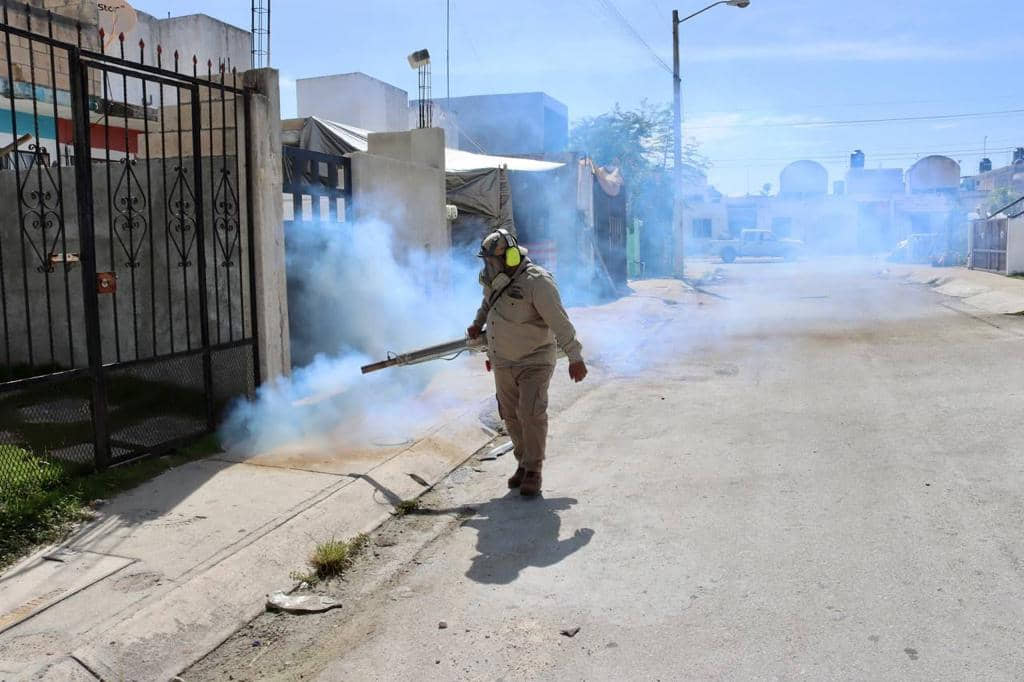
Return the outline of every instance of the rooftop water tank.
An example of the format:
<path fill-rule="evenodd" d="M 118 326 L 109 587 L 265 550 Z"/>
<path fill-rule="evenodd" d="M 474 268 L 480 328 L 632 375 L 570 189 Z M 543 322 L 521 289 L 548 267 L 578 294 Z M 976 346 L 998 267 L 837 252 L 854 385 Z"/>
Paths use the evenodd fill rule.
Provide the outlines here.
<path fill-rule="evenodd" d="M 780 172 L 780 196 L 795 196 L 824 195 L 828 193 L 828 174 L 826 169 L 817 162 L 809 160 L 801 160 L 789 164 Z"/>
<path fill-rule="evenodd" d="M 865 164 L 865 155 L 863 151 L 858 149 L 851 154 L 850 159 L 850 168 L 864 168 Z"/>
<path fill-rule="evenodd" d="M 923 158 L 916 162 L 907 172 L 907 180 L 908 188 L 911 193 L 946 191 L 954 191 L 959 188 L 961 175 L 959 163 L 948 157 L 937 155 L 932 155 Z"/>

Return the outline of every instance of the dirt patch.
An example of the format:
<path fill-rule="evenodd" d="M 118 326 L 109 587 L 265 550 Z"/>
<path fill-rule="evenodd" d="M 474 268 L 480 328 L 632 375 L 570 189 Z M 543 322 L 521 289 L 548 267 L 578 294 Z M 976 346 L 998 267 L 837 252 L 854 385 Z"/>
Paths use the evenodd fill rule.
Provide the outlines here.
<path fill-rule="evenodd" d="M 119 577 L 111 582 L 111 587 L 116 590 L 128 593 L 147 590 L 155 586 L 159 585 L 164 578 L 162 574 L 155 572 L 140 572 Z"/>

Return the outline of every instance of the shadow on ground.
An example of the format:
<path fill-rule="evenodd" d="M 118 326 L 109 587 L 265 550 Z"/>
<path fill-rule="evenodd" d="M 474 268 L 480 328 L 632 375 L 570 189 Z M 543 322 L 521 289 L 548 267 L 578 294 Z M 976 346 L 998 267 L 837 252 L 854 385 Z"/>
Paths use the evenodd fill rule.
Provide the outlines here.
<path fill-rule="evenodd" d="M 571 537 L 559 539 L 561 524 L 559 512 L 566 511 L 579 502 L 575 498 L 566 497 L 525 499 L 514 490 L 502 497 L 495 498 L 481 505 L 439 510 L 417 510 L 410 513 L 420 515 L 433 515 L 449 513 L 472 514 L 460 525 L 477 530 L 477 553 L 466 573 L 467 577 L 477 582 L 487 584 L 508 584 L 517 579 L 522 571 L 529 567 L 543 568 L 553 566 L 588 544 L 594 535 L 594 530 L 589 528 L 578 529 Z"/>

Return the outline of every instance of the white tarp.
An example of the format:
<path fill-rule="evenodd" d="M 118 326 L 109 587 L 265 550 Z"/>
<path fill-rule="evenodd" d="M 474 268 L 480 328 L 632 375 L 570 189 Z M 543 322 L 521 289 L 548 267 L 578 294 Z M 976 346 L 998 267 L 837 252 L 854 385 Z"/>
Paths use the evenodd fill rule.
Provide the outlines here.
<path fill-rule="evenodd" d="M 299 146 L 303 149 L 329 154 L 340 155 L 355 151 L 366 152 L 368 148 L 368 135 L 374 132 L 352 126 L 315 117 L 308 117 L 305 122 L 301 133 Z M 475 170 L 504 168 L 508 170 L 534 172 L 547 171 L 562 167 L 563 163 L 542 161 L 530 159 L 479 154 L 456 149 L 446 148 L 446 172 L 462 172 Z"/>
<path fill-rule="evenodd" d="M 503 167 L 511 171 L 522 171 L 533 172 L 548 171 L 564 166 L 564 163 L 544 161 L 514 157 L 507 157 L 479 154 L 456 149 L 446 148 L 446 171 L 453 172 L 458 172 L 491 168 L 492 169 Z"/>

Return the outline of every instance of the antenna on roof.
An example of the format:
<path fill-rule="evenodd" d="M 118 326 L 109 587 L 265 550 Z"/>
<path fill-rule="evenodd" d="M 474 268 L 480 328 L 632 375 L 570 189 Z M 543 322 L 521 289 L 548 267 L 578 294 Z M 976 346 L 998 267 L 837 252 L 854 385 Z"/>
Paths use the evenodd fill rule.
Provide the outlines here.
<path fill-rule="evenodd" d="M 251 64 L 252 68 L 261 68 L 270 66 L 270 36 L 271 0 L 252 0 L 251 54 L 252 58 Z"/>

